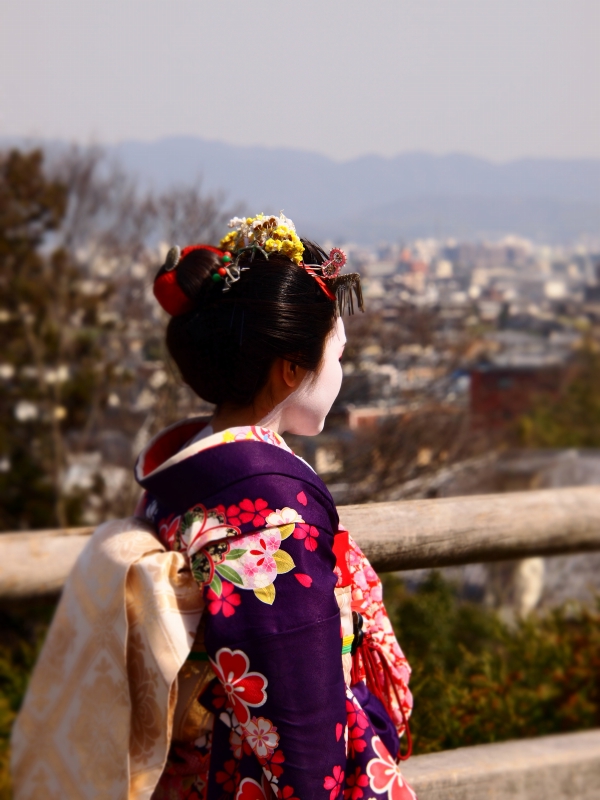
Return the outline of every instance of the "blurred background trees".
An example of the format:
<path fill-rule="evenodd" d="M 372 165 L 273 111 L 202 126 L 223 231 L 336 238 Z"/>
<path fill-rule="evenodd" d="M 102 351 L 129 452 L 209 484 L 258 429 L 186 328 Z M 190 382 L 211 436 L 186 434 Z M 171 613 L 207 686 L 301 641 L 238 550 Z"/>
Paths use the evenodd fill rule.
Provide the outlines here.
<path fill-rule="evenodd" d="M 169 243 L 216 238 L 229 216 L 221 196 L 204 195 L 200 186 L 173 189 L 158 195 L 141 189 L 100 151 L 73 148 L 48 162 L 41 151 L 21 152 L 15 150 L 0 154 L 0 328 L 4 345 L 0 359 L 0 529 L 12 530 L 74 525 L 130 512 L 136 500 L 131 472 L 134 453 L 152 433 L 177 415 L 189 413 L 193 400 L 165 362 L 162 342 L 164 322 L 151 293 L 152 279 Z"/>

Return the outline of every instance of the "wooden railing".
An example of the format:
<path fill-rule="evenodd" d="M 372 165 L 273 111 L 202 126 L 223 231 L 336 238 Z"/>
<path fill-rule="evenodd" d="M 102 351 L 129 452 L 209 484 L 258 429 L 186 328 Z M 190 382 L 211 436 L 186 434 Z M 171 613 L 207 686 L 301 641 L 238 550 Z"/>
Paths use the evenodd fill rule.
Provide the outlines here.
<path fill-rule="evenodd" d="M 600 486 L 452 498 L 378 503 L 339 507 L 340 518 L 367 555 L 377 571 L 391 571 L 522 558 L 538 555 L 553 555 L 600 550 Z M 93 529 L 87 528 L 0 534 L 0 599 L 31 597 L 59 591 Z"/>
<path fill-rule="evenodd" d="M 351 532 L 378 571 L 403 570 L 592 551 L 600 551 L 600 486 L 470 497 L 378 503 L 340 507 L 340 520 Z M 483 745 L 412 758 L 402 769 L 422 800 L 472 800 L 489 799 L 534 800 L 551 797 L 555 800 L 600 798 L 600 730 L 530 740 Z M 0 534 L 0 600 L 10 600 L 58 593 L 93 529 L 89 528 Z"/>

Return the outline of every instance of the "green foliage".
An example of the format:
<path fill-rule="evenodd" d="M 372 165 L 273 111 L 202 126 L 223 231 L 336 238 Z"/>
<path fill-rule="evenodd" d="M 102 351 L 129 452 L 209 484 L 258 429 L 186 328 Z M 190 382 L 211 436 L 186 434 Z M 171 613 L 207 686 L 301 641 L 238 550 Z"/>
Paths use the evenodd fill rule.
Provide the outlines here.
<path fill-rule="evenodd" d="M 600 724 L 600 612 L 591 610 L 562 608 L 544 616 L 532 617 L 509 628 L 500 622 L 494 612 L 473 604 L 459 601 L 452 589 L 438 574 L 433 573 L 415 594 L 409 593 L 402 582 L 390 576 L 385 579 L 386 602 L 401 645 L 413 668 L 411 686 L 415 699 L 415 709 L 411 726 L 416 752 L 423 753 L 463 746 L 591 728 Z"/>
<path fill-rule="evenodd" d="M 531 411 L 519 420 L 518 433 L 520 443 L 530 447 L 567 448 L 600 448 L 600 354 L 589 343 L 579 355 L 574 378 L 570 381 L 557 399 L 540 398 Z"/>

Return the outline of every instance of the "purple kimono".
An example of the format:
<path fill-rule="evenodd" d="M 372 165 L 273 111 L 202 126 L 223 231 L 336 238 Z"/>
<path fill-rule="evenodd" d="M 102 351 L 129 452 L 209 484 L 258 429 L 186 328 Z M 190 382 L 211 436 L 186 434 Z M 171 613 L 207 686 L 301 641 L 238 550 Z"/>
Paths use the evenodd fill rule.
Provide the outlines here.
<path fill-rule="evenodd" d="M 340 525 L 335 505 L 324 483 L 306 463 L 294 455 L 277 434 L 262 428 L 234 428 L 185 445 L 203 427 L 199 421 L 188 420 L 160 434 L 139 457 L 135 476 L 146 491 L 141 512 L 152 521 L 164 546 L 184 552 L 205 599 L 201 636 L 190 657 L 213 669 L 199 696 L 191 698 L 211 720 L 211 730 L 184 741 L 173 739 L 169 760 L 153 798 L 257 800 L 264 798 L 343 800 L 411 800 L 416 796 L 403 780 L 395 759 L 413 701 L 407 688 L 409 669 L 394 636 L 381 601 L 381 584 L 362 553 Z M 362 647 L 352 657 L 357 631 L 352 611 L 360 611 L 374 658 Z"/>

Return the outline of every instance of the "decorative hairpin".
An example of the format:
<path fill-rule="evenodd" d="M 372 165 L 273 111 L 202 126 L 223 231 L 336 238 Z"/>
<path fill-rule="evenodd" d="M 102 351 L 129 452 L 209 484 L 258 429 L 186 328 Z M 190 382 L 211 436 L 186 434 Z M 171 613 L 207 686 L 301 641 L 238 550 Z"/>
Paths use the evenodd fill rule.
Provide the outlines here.
<path fill-rule="evenodd" d="M 221 266 L 215 269 L 212 274 L 212 279 L 216 284 L 224 280 L 225 284 L 222 291 L 229 291 L 232 285 L 240 279 L 241 272 L 248 268 L 240 268 L 238 265 L 238 257 L 234 260 L 230 252 L 227 251 L 220 256 Z"/>
<path fill-rule="evenodd" d="M 344 308 L 350 314 L 354 314 L 354 306 L 353 291 L 356 298 L 358 306 L 364 312 L 364 302 L 360 280 L 360 276 L 357 272 L 344 275 L 340 275 L 341 270 L 347 261 L 346 255 L 340 248 L 332 248 L 327 259 L 321 265 L 311 264 L 300 264 L 317 282 L 329 299 L 337 301 L 339 313 L 343 314 Z"/>
<path fill-rule="evenodd" d="M 328 259 L 321 265 L 321 269 L 324 276 L 329 279 L 335 278 L 340 274 L 341 270 L 345 265 L 347 260 L 346 254 L 338 248 L 331 248 Z"/>

